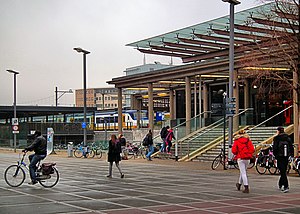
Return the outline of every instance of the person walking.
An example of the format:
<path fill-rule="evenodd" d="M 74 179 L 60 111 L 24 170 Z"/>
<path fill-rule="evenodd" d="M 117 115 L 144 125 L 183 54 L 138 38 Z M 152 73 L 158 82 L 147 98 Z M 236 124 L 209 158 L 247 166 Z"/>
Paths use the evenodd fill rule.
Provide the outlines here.
<path fill-rule="evenodd" d="M 148 150 L 148 152 L 146 156 L 147 160 L 152 161 L 151 156 L 153 153 L 154 152 L 153 141 L 152 131 L 150 129 L 145 138 L 147 139 L 147 142 L 148 146 L 147 144 Z"/>
<path fill-rule="evenodd" d="M 277 135 L 274 137 L 273 142 L 273 153 L 277 161 L 277 166 L 280 172 L 280 176 L 278 184 L 279 189 L 283 192 L 285 193 L 289 191 L 289 185 L 287 177 L 287 169 L 289 158 L 294 156 L 294 150 L 293 143 L 289 136 L 284 132 L 284 128 L 280 126 L 280 127 L 277 128 Z"/>
<path fill-rule="evenodd" d="M 128 154 L 126 149 L 125 151 L 126 145 L 126 141 L 125 137 L 121 134 L 118 135 L 118 140 L 121 146 L 121 151 L 122 157 L 120 157 L 124 160 L 128 160 Z"/>
<path fill-rule="evenodd" d="M 160 150 L 160 152 L 166 152 L 166 138 L 168 134 L 168 129 L 171 127 L 167 126 L 165 127 L 163 127 L 160 132 L 160 137 L 161 135 L 162 142 Z"/>
<path fill-rule="evenodd" d="M 33 134 L 34 139 L 32 144 L 24 149 L 23 152 L 32 151 L 36 152 L 35 153 L 28 156 L 30 162 L 29 166 L 29 170 L 31 179 L 31 181 L 29 184 L 33 185 L 37 183 L 36 172 L 37 166 L 36 166 L 38 162 L 44 159 L 47 155 L 47 142 L 45 138 L 42 135 L 40 131 L 35 131 L 34 136 Z"/>
<path fill-rule="evenodd" d="M 112 178 L 112 168 L 114 161 L 115 163 L 115 164 L 118 169 L 122 179 L 123 177 L 124 179 L 124 175 L 121 170 L 119 163 L 121 160 L 121 155 L 120 157 L 121 149 L 121 145 L 119 141 L 117 139 L 116 135 L 112 134 L 114 135 L 111 135 L 111 139 L 109 142 L 108 156 L 109 168 L 109 173 L 107 176 L 108 178 Z"/>
<path fill-rule="evenodd" d="M 171 154 L 170 150 L 171 152 L 172 143 L 172 139 L 176 140 L 176 139 L 173 132 L 172 128 L 169 128 L 168 131 L 168 133 L 165 139 L 167 148 L 167 153 L 170 154 Z"/>
<path fill-rule="evenodd" d="M 245 193 L 249 193 L 249 186 L 247 174 L 247 167 L 249 164 L 255 150 L 252 142 L 248 134 L 246 134 L 245 130 L 240 130 L 236 136 L 235 135 L 234 142 L 232 148 L 232 152 L 236 157 L 238 164 L 240 172 L 238 183 L 236 183 L 236 187 L 239 192 L 243 183 L 245 189 L 241 192 Z"/>

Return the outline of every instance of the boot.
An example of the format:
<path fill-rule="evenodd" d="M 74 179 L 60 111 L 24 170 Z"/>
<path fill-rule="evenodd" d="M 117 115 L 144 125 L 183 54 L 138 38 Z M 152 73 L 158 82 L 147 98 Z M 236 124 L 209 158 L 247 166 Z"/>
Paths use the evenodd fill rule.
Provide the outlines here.
<path fill-rule="evenodd" d="M 236 187 L 238 191 L 240 191 L 241 185 L 242 184 L 236 183 Z"/>
<path fill-rule="evenodd" d="M 243 193 L 249 193 L 249 189 L 248 185 L 243 186 L 246 188 L 243 190 Z"/>

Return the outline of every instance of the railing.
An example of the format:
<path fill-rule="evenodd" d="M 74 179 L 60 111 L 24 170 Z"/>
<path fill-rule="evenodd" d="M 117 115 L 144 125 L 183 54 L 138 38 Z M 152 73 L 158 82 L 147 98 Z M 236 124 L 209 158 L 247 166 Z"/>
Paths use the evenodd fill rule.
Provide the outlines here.
<path fill-rule="evenodd" d="M 223 135 L 228 127 L 228 123 L 229 119 L 226 119 L 224 122 L 224 118 L 221 119 L 208 126 L 203 128 L 204 129 L 199 130 L 200 134 L 191 133 L 195 136 L 189 138 L 185 141 L 186 140 L 183 140 L 179 142 L 180 144 L 179 149 L 180 147 L 180 151 L 179 153 L 183 155 L 187 155 L 189 156 L 191 152 L 195 151 L 194 150 L 190 151 L 190 145 L 191 141 L 196 140 L 194 139 L 200 138 L 205 135 L 209 142 L 208 143 L 216 139 L 219 136 L 216 136 L 212 134 L 209 134 L 213 131 L 214 131 L 219 128 L 222 128 Z M 232 117 L 236 118 L 234 117 L 239 117 L 251 111 L 253 111 L 253 108 L 249 108 L 241 111 L 237 114 Z M 187 145 L 187 154 L 183 154 L 182 147 L 183 149 L 183 143 Z M 228 135 L 226 134 L 225 134 L 226 136 Z"/>
<path fill-rule="evenodd" d="M 288 107 L 279 112 L 266 120 L 255 126 L 251 128 L 246 131 L 248 133 L 260 126 L 264 125 L 269 121 L 280 115 L 289 109 L 293 107 L 293 105 L 292 105 Z"/>
<path fill-rule="evenodd" d="M 178 138 L 179 139 L 180 139 L 186 136 L 185 131 L 185 127 L 187 122 L 191 122 L 190 123 L 195 125 L 193 126 L 191 126 L 191 130 L 192 130 L 196 131 L 198 127 L 202 127 L 202 124 L 204 124 L 202 120 L 203 120 L 203 115 L 210 113 L 212 113 L 209 111 L 205 111 L 207 112 L 202 112 L 202 113 L 195 116 L 189 120 L 187 121 L 185 121 L 173 127 L 170 127 L 174 130 L 172 131 L 179 130 L 176 134 Z M 157 141 L 160 140 L 161 142 L 160 135 L 157 135 L 153 137 L 154 143 L 162 143 Z"/>

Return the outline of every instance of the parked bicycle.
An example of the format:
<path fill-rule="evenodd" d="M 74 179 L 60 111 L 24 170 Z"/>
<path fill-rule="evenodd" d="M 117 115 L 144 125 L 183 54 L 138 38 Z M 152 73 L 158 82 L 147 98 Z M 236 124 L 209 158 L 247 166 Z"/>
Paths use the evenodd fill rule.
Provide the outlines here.
<path fill-rule="evenodd" d="M 230 160 L 226 154 L 224 159 L 224 152 L 223 148 L 222 148 L 220 153 L 215 157 L 212 163 L 211 167 L 213 170 L 217 169 L 220 164 L 224 166 L 224 168 L 228 169 L 228 166 L 234 166 L 234 168 L 238 169 L 238 167 L 237 160 L 233 158 L 231 159 Z M 225 163 L 224 161 L 225 158 Z"/>
<path fill-rule="evenodd" d="M 16 163 L 18 164 L 11 165 L 5 170 L 4 175 L 5 182 L 10 186 L 13 187 L 17 187 L 23 184 L 25 180 L 26 176 L 25 170 L 29 171 L 29 169 L 27 165 L 24 161 L 25 155 L 26 157 L 26 152 L 24 152 L 21 159 Z M 43 187 L 47 188 L 51 188 L 55 186 L 58 183 L 59 179 L 59 175 L 58 171 L 56 167 L 56 163 L 46 163 L 40 164 L 41 162 L 40 160 L 37 165 L 36 176 L 37 176 L 37 180 Z"/>
<path fill-rule="evenodd" d="M 127 158 L 129 159 L 142 157 L 144 160 L 146 157 L 146 151 L 145 147 L 144 147 L 140 145 L 130 143 L 123 149 L 123 153 L 126 154 Z"/>
<path fill-rule="evenodd" d="M 88 146 L 84 147 L 86 146 L 83 146 L 83 142 L 79 144 L 78 144 L 76 148 L 74 150 L 74 155 L 76 158 L 80 158 L 84 156 L 88 158 L 93 158 L 95 155 L 95 153 L 93 149 L 89 149 L 91 148 Z"/>
<path fill-rule="evenodd" d="M 227 170 L 228 168 L 228 166 L 234 166 L 234 168 L 239 169 L 238 162 L 237 164 L 237 160 L 234 155 L 230 160 L 226 154 L 225 157 L 225 163 L 224 162 L 224 157 L 223 148 L 222 148 L 219 154 L 215 158 L 212 163 L 211 167 L 214 171 L 220 164 L 224 166 L 224 163 Z M 250 159 L 250 162 L 247 168 L 250 169 L 254 167 L 255 161 L 251 161 Z"/>
<path fill-rule="evenodd" d="M 91 150 L 93 151 L 94 155 L 94 157 L 96 157 L 100 159 L 101 157 L 102 159 L 102 153 L 103 153 L 101 148 L 99 146 L 98 147 L 94 141 L 91 145 Z"/>
<path fill-rule="evenodd" d="M 288 172 L 289 174 L 291 169 L 295 170 L 298 174 L 300 177 L 300 157 L 289 157 L 289 162 L 287 170 L 287 174 Z"/>
<path fill-rule="evenodd" d="M 277 168 L 277 162 L 274 155 L 273 156 L 273 151 L 272 146 L 270 146 L 264 149 L 261 149 L 256 158 L 255 165 L 256 171 L 260 174 L 265 174 L 268 169 L 269 173 L 273 175 L 277 173 L 278 169 Z"/>

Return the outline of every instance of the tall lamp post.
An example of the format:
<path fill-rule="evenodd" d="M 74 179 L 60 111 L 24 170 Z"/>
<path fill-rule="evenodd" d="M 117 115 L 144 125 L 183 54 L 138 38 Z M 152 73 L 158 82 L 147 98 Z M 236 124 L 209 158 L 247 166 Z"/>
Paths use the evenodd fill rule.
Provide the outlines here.
<path fill-rule="evenodd" d="M 87 143 L 87 138 L 86 121 L 86 55 L 90 53 L 89 51 L 83 49 L 78 47 L 79 48 L 74 48 L 72 49 L 78 52 L 83 54 L 83 81 L 84 91 L 83 95 L 84 107 L 84 121 L 82 125 L 82 126 L 84 133 L 84 146 L 86 149 Z"/>
<path fill-rule="evenodd" d="M 20 73 L 19 72 L 12 70 L 7 70 L 7 72 L 12 73 L 14 76 L 14 118 L 17 118 L 16 111 L 16 75 Z M 14 143 L 13 141 L 14 147 L 14 152 L 16 152 L 16 131 L 13 131 L 14 133 L 13 132 L 14 136 Z"/>
<path fill-rule="evenodd" d="M 234 6 L 239 4 L 241 3 L 237 0 L 223 0 L 221 1 L 230 3 L 230 35 L 229 58 L 229 92 L 228 97 L 231 102 L 233 99 L 233 84 L 234 64 Z M 228 156 L 231 157 L 231 148 L 233 141 L 233 115 L 229 115 L 228 133 L 228 137 L 229 149 Z"/>

